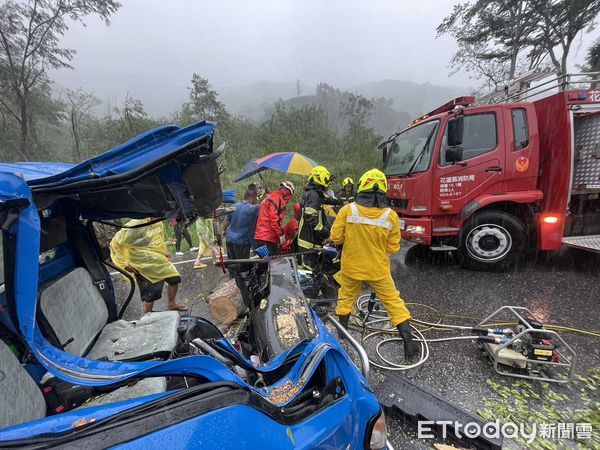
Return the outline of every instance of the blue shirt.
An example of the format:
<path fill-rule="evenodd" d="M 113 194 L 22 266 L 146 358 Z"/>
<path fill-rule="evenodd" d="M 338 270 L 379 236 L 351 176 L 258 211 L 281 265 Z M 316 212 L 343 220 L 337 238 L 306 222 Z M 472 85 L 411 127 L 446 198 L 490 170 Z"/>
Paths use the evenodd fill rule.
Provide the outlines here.
<path fill-rule="evenodd" d="M 253 241 L 258 215 L 259 205 L 255 205 L 247 203 L 236 203 L 234 206 L 236 210 L 228 215 L 229 226 L 227 227 L 226 238 L 227 242 L 236 245 L 251 245 Z"/>

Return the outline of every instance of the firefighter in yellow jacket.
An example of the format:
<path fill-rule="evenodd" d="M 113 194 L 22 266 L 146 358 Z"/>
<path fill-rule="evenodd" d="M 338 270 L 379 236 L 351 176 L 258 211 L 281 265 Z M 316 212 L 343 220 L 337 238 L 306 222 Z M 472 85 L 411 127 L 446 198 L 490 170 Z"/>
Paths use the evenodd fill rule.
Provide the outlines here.
<path fill-rule="evenodd" d="M 392 280 L 390 265 L 390 255 L 397 252 L 400 247 L 400 236 L 399 219 L 396 213 L 388 207 L 386 198 L 387 182 L 385 175 L 375 168 L 364 173 L 358 182 L 358 193 L 354 203 L 349 203 L 341 208 L 331 230 L 331 241 L 338 245 L 343 245 L 341 260 L 341 270 L 334 276 L 340 285 L 336 312 L 342 325 L 347 327 L 350 314 L 353 312 L 355 300 L 361 293 L 363 283 L 368 283 L 381 301 L 386 309 L 393 325 L 397 328 L 403 340 L 405 357 L 410 357 L 416 352 L 410 327 L 410 314 Z"/>

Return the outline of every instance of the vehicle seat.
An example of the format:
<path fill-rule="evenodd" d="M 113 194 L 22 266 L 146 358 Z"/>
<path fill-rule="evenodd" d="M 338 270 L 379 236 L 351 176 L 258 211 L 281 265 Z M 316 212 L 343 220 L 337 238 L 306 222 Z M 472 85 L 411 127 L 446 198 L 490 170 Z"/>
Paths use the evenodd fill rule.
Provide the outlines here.
<path fill-rule="evenodd" d="M 0 406 L 0 428 L 6 427 L 45 417 L 47 408 L 44 397 L 40 389 L 21 364 L 17 357 L 3 341 L 0 341 Z"/>
<path fill-rule="evenodd" d="M 118 320 L 108 324 L 108 310 L 102 296 L 94 284 L 90 274 L 84 267 L 78 267 L 42 287 L 39 295 L 40 311 L 48 327 L 66 351 L 77 356 L 83 356 L 90 359 L 107 359 L 113 361 L 131 361 L 155 358 L 167 358 L 176 347 L 178 336 L 177 329 L 180 319 L 178 311 L 168 311 L 145 314 L 141 319 L 133 321 Z"/>
<path fill-rule="evenodd" d="M 41 390 L 8 346 L 0 339 L 0 406 L 0 429 L 11 426 L 46 417 L 47 406 Z M 101 405 L 166 392 L 166 378 L 145 378 L 131 386 L 125 386 L 94 398 L 78 408 L 82 408 Z"/>

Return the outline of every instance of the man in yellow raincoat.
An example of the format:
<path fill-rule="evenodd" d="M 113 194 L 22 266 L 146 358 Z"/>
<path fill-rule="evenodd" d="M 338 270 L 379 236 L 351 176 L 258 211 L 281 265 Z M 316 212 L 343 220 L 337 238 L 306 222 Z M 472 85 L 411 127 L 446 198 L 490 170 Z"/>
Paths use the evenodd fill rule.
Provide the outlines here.
<path fill-rule="evenodd" d="M 136 219 L 128 222 L 112 239 L 110 245 L 111 258 L 117 266 L 134 274 L 140 291 L 144 314 L 153 311 L 153 302 L 161 298 L 164 283 L 167 282 L 167 306 L 169 310 L 186 310 L 185 306 L 176 303 L 176 296 L 181 277 L 175 266 L 171 263 L 164 236 L 163 222 L 152 223 L 146 226 L 138 226 L 152 222 L 153 219 Z"/>
<path fill-rule="evenodd" d="M 341 270 L 334 276 L 340 285 L 336 312 L 342 325 L 347 327 L 349 316 L 353 311 L 355 301 L 361 293 L 363 283 L 368 283 L 386 308 L 393 326 L 397 327 L 404 343 L 404 355 L 409 358 L 416 352 L 409 321 L 411 316 L 394 284 L 390 268 L 390 255 L 397 252 L 400 247 L 400 236 L 399 219 L 396 213 L 388 207 L 386 198 L 387 182 L 385 175 L 375 168 L 364 173 L 360 179 L 355 203 L 349 203 L 341 208 L 331 229 L 331 241 L 338 245 L 343 245 L 341 260 Z"/>

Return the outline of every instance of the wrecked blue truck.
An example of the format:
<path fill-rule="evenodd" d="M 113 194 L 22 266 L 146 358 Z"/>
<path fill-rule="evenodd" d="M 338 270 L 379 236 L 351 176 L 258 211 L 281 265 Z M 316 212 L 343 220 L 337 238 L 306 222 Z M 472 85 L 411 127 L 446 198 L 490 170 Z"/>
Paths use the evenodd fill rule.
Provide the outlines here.
<path fill-rule="evenodd" d="M 187 127 L 166 126 L 154 129 L 81 164 L 33 163 L 0 164 L 0 448 L 106 447 L 149 448 L 277 448 L 380 449 L 386 446 L 385 417 L 365 377 L 366 366 L 362 374 L 303 297 L 294 259 L 282 258 L 250 265 L 244 297 L 250 312 L 235 342 L 225 339 L 217 327 L 204 318 L 181 315 L 177 311 L 151 312 L 134 321 L 122 320 L 123 308 L 131 298 L 135 284 L 127 300 L 116 298 L 107 267 L 110 262 L 94 231 L 98 222 L 116 224 L 125 218 L 152 218 L 160 220 L 178 213 L 188 218 L 212 216 L 221 203 L 222 196 L 217 159 L 223 149 L 213 149 L 214 124 L 201 122 Z M 278 335 L 278 319 L 288 314 L 296 327 L 291 337 Z"/>

